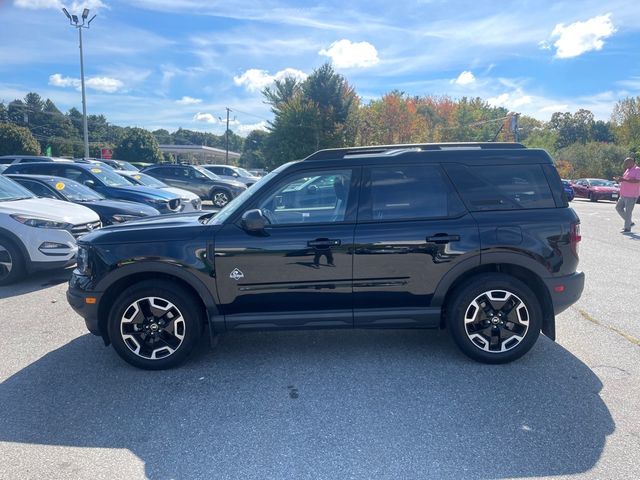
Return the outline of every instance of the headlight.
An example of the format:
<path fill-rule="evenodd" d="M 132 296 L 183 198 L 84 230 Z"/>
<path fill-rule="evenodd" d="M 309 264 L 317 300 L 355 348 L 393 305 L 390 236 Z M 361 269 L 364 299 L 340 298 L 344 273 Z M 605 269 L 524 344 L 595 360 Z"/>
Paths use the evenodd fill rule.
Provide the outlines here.
<path fill-rule="evenodd" d="M 81 275 L 90 275 L 91 271 L 89 259 L 89 249 L 85 246 L 79 245 L 78 247 L 77 260 L 77 264 L 76 268 Z"/>
<path fill-rule="evenodd" d="M 117 215 L 113 215 L 111 218 L 112 223 L 121 223 L 125 222 L 139 219 L 141 217 L 133 215 L 123 215 L 119 214 Z"/>
<path fill-rule="evenodd" d="M 167 200 L 161 199 L 149 199 L 148 202 L 157 205 L 163 205 L 167 203 Z"/>
<path fill-rule="evenodd" d="M 27 226 L 39 228 L 60 229 L 69 229 L 69 224 L 63 222 L 59 222 L 53 221 L 46 219 L 34 217 L 19 215 L 11 215 L 11 218 Z"/>

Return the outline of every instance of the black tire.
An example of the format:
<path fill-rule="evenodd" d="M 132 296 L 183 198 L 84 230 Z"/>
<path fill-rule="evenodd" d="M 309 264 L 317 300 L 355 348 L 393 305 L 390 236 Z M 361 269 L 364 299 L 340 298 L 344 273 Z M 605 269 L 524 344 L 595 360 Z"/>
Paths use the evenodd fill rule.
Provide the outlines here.
<path fill-rule="evenodd" d="M 0 236 L 0 285 L 6 285 L 14 283 L 23 278 L 26 272 L 25 260 L 21 251 L 13 242 L 5 237 Z"/>
<path fill-rule="evenodd" d="M 598 201 L 597 197 L 595 197 L 591 192 L 589 195 L 589 200 L 592 202 L 596 202 Z"/>
<path fill-rule="evenodd" d="M 210 199 L 215 207 L 222 208 L 228 204 L 232 200 L 232 196 L 229 191 L 222 189 L 215 189 L 211 191 Z"/>
<path fill-rule="evenodd" d="M 454 341 L 465 355 L 479 362 L 493 364 L 507 363 L 519 358 L 529 351 L 538 339 L 542 325 L 542 309 L 539 300 L 529 287 L 517 278 L 502 273 L 487 273 L 472 277 L 453 292 L 447 308 L 447 325 Z M 496 292 L 507 292 L 509 296 L 505 295 L 503 300 L 496 299 L 492 302 L 490 297 L 503 295 Z M 505 314 L 511 304 L 510 314 Z M 493 313 L 487 314 L 486 306 Z M 468 323 L 466 319 L 477 319 Z M 501 344 L 494 345 L 494 339 Z"/>
<path fill-rule="evenodd" d="M 200 306 L 201 302 L 192 292 L 173 282 L 160 280 L 162 281 L 144 281 L 133 285 L 120 294 L 114 302 L 108 318 L 108 326 L 109 336 L 114 348 L 121 358 L 133 366 L 148 370 L 159 370 L 173 368 L 183 363 L 196 346 L 200 338 L 204 321 Z M 153 322 L 142 323 L 125 321 L 125 313 L 132 320 L 140 318 L 137 313 L 130 315 L 137 309 L 142 313 L 142 317 L 155 317 Z M 149 298 L 158 299 L 152 302 L 166 309 L 159 321 L 156 317 L 157 307 L 150 303 Z M 159 358 L 158 351 L 172 350 L 171 347 L 175 347 L 172 352 Z M 167 327 L 158 327 L 169 313 L 171 321 L 164 320 Z M 151 358 L 148 353 L 150 349 L 156 358 Z M 143 308 L 152 308 L 147 313 L 143 312 Z M 132 350 L 138 345 L 139 354 Z M 155 330 L 148 328 L 155 322 Z M 170 308 L 161 302 L 165 302 L 176 309 Z M 172 324 L 173 334 L 168 330 Z M 147 302 L 150 307 L 144 307 Z M 176 323 L 175 319 L 182 320 Z M 177 338 L 182 335 L 182 339 Z"/>

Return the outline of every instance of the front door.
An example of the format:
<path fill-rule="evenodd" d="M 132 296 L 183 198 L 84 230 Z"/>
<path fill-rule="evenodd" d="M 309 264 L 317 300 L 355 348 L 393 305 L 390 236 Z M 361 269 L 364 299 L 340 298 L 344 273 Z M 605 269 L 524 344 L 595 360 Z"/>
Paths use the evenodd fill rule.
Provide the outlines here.
<path fill-rule="evenodd" d="M 215 236 L 215 259 L 216 279 L 221 306 L 228 329 L 295 327 L 349 327 L 353 325 L 352 306 L 352 257 L 359 176 L 359 169 L 346 168 L 308 170 L 290 174 L 256 199 L 246 209 L 259 208 L 270 223 L 262 234 L 252 234 L 245 231 L 239 221 L 225 225 Z"/>
<path fill-rule="evenodd" d="M 431 307 L 431 301 L 439 281 L 458 263 L 466 259 L 479 265 L 480 259 L 473 257 L 479 249 L 479 234 L 476 222 L 466 210 L 439 165 L 399 165 L 366 168 L 364 172 L 361 204 L 355 238 L 354 271 L 354 323 L 356 327 L 407 326 L 423 327 L 436 326 L 440 319 L 440 309 Z"/>

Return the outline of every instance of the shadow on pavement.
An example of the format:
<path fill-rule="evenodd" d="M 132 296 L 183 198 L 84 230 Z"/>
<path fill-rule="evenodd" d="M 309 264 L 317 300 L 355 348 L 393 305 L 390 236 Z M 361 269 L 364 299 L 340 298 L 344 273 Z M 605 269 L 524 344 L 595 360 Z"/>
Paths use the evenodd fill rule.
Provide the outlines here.
<path fill-rule="evenodd" d="M 144 461 L 148 478 L 180 478 L 494 478 L 567 475 L 585 472 L 595 466 L 615 423 L 599 395 L 602 385 L 596 375 L 570 352 L 542 337 L 532 352 L 518 362 L 502 366 L 480 365 L 461 356 L 443 332 L 357 330 L 238 334 L 222 337 L 214 352 L 204 346 L 183 368 L 162 372 L 146 372 L 128 367 L 96 337 L 85 335 L 41 358 L 0 384 L 0 441 L 35 444 L 128 449 Z"/>
<path fill-rule="evenodd" d="M 63 283 L 68 282 L 74 268 L 52 270 L 36 272 L 29 275 L 22 280 L 14 284 L 5 286 L 0 286 L 0 299 L 8 298 L 16 296 L 30 293 Z"/>

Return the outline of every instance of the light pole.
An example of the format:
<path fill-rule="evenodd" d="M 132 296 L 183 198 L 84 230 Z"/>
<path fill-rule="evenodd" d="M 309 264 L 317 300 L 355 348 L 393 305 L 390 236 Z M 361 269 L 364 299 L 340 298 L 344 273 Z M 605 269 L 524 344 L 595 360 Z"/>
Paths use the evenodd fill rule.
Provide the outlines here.
<path fill-rule="evenodd" d="M 85 152 L 83 157 L 89 158 L 88 128 L 87 121 L 86 100 L 85 87 L 84 72 L 83 55 L 82 32 L 83 28 L 89 28 L 91 23 L 96 16 L 95 15 L 87 21 L 89 14 L 89 9 L 84 8 L 82 15 L 82 20 L 81 24 L 77 15 L 70 15 L 66 8 L 62 8 L 63 12 L 69 20 L 71 26 L 77 29 L 79 33 L 80 65 L 81 73 L 82 109 L 83 107 L 83 126 L 84 148 Z"/>

